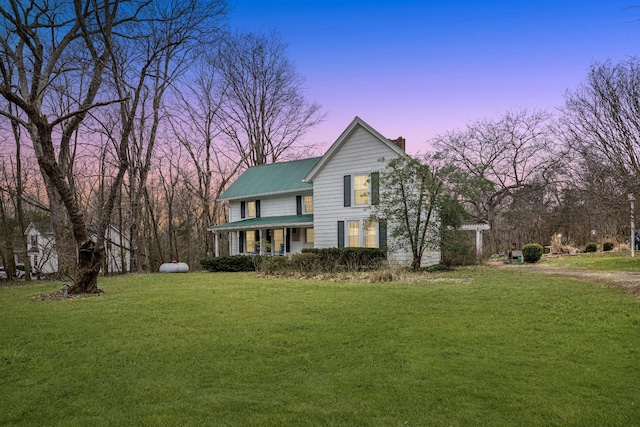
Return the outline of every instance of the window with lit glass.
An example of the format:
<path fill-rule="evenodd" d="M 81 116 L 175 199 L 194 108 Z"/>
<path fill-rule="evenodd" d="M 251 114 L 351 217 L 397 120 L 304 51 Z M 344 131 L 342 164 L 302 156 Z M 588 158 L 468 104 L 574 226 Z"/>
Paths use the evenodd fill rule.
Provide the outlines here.
<path fill-rule="evenodd" d="M 314 229 L 312 228 L 306 228 L 305 231 L 305 242 L 308 243 L 313 243 L 314 241 Z"/>
<path fill-rule="evenodd" d="M 367 205 L 369 202 L 369 174 L 363 175 L 354 175 L 354 205 Z"/>
<path fill-rule="evenodd" d="M 255 217 L 256 215 L 256 205 L 255 201 L 248 201 L 247 204 L 247 217 Z"/>
<path fill-rule="evenodd" d="M 360 245 L 359 225 L 359 221 L 348 221 L 348 247 L 359 247 Z"/>
<path fill-rule="evenodd" d="M 370 248 L 377 248 L 377 222 L 373 221 L 368 221 L 365 225 L 365 231 L 364 229 L 365 237 L 365 247 Z"/>
<path fill-rule="evenodd" d="M 273 244 L 272 248 L 274 253 L 279 253 L 284 242 L 284 230 L 282 229 L 275 229 L 273 232 Z"/>
<path fill-rule="evenodd" d="M 303 197 L 304 211 L 306 213 L 313 213 L 313 196 L 309 195 Z"/>
<path fill-rule="evenodd" d="M 253 230 L 247 230 L 245 233 L 245 251 L 246 253 L 250 253 L 254 252 L 255 248 L 255 244 L 259 242 L 255 242 L 255 231 Z"/>

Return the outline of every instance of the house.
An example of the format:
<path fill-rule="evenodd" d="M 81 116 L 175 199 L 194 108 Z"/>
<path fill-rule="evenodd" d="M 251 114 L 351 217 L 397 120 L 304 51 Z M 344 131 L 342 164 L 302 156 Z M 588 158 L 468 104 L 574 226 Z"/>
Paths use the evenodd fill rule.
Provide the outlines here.
<path fill-rule="evenodd" d="M 376 203 L 379 189 L 378 174 L 392 158 L 405 155 L 404 139 L 391 140 L 384 137 L 357 116 L 322 157 L 250 167 L 218 198 L 229 202 L 229 222 L 208 228 L 215 234 L 216 255 L 219 254 L 219 233 L 229 233 L 229 251 L 230 255 L 245 254 L 287 254 L 300 252 L 303 248 L 356 247 L 387 247 L 388 227 L 393 227 L 393 220 L 377 223 L 368 221 L 372 204 Z M 411 262 L 411 251 L 396 251 L 389 254 L 389 259 L 405 265 Z M 427 251 L 423 259 L 423 266 L 437 264 L 440 259 L 439 251 Z"/>
<path fill-rule="evenodd" d="M 44 274 L 50 274 L 57 273 L 58 269 L 58 258 L 56 250 L 54 229 L 51 224 L 43 225 L 32 221 L 27 227 L 25 231 L 27 238 L 27 253 L 32 267 Z M 123 260 L 125 270 L 129 272 L 130 260 L 130 246 L 129 239 L 119 231 L 116 227 L 111 225 L 107 229 L 105 233 L 105 258 L 103 268 L 103 273 L 123 272 Z M 89 227 L 91 238 L 95 240 L 97 231 L 95 227 Z"/>

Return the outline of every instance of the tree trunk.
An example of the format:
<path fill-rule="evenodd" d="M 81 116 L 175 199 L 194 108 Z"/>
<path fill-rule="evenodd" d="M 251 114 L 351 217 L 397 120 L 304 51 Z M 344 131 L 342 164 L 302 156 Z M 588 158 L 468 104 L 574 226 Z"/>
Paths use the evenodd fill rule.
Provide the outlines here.
<path fill-rule="evenodd" d="M 25 281 L 28 282 L 32 280 L 31 273 L 32 268 L 31 261 L 28 251 L 28 238 L 25 234 L 26 229 L 22 204 L 23 189 L 22 176 L 21 141 L 20 134 L 20 128 L 18 122 L 14 120 L 11 120 L 11 124 L 15 142 L 16 144 L 16 214 L 21 235 L 21 248 L 24 254 L 25 276 Z M 10 110 L 13 106 L 10 103 Z"/>
<path fill-rule="evenodd" d="M 77 246 L 73 234 L 73 229 L 65 208 L 62 204 L 57 193 L 50 183 L 46 187 L 49 200 L 49 204 L 51 216 L 51 220 L 55 237 L 55 250 L 57 257 L 58 268 L 57 271 L 58 276 L 62 278 L 69 277 L 73 277 L 76 271 L 77 261 Z M 49 181 L 46 177 L 44 181 Z"/>
<path fill-rule="evenodd" d="M 99 293 L 103 292 L 98 287 L 97 280 L 104 257 L 104 246 L 98 247 L 93 241 L 89 240 L 80 246 L 78 253 L 78 269 L 74 284 L 68 291 L 71 294 L 94 293 Z"/>

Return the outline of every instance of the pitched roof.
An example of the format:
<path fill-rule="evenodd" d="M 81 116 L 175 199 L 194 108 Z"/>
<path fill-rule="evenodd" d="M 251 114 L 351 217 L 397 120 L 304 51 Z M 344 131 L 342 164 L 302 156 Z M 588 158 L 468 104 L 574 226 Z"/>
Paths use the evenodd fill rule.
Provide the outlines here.
<path fill-rule="evenodd" d="M 315 164 L 308 174 L 303 178 L 305 182 L 312 182 L 320 171 L 331 159 L 339 149 L 349 138 L 358 127 L 361 127 L 370 133 L 382 143 L 400 155 L 406 155 L 406 153 L 393 142 L 383 136 L 377 131 L 357 116 L 343 132 L 322 157 L 320 161 Z"/>
<path fill-rule="evenodd" d="M 251 167 L 246 170 L 219 198 L 219 200 L 231 200 L 245 198 L 252 196 L 260 196 L 278 194 L 313 189 L 312 184 L 303 182 L 303 179 L 322 157 L 315 157 L 307 159 L 276 163 Z"/>
<path fill-rule="evenodd" d="M 221 230 L 230 231 L 247 229 L 270 228 L 287 226 L 288 227 L 294 227 L 313 226 L 313 214 L 306 214 L 304 215 L 295 215 L 271 217 L 252 218 L 213 226 L 207 229 L 211 231 Z"/>
<path fill-rule="evenodd" d="M 53 235 L 54 231 L 51 223 L 45 224 L 39 223 L 41 222 L 31 221 L 26 228 L 25 233 L 26 234 L 29 229 L 29 227 L 32 227 L 39 232 L 44 235 Z"/>

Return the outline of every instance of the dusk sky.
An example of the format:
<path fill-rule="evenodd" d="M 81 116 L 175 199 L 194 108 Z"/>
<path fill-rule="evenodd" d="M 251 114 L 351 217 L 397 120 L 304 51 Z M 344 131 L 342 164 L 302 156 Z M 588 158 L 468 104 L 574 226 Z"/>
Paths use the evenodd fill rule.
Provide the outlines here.
<path fill-rule="evenodd" d="M 306 80 L 306 97 L 321 104 L 328 118 L 305 137 L 305 142 L 315 142 L 322 153 L 336 139 L 356 115 L 360 117 L 388 138 L 405 137 L 409 153 L 428 150 L 427 140 L 441 133 L 463 127 L 473 120 L 495 117 L 504 112 L 522 107 L 554 110 L 563 105 L 565 90 L 575 88 L 584 81 L 591 63 L 611 59 L 615 63 L 640 53 L 640 9 L 634 8 L 640 1 L 630 0 L 455 1 L 437 0 L 418 1 L 412 0 L 234 0 L 230 17 L 231 26 L 236 30 L 266 32 L 276 29 L 289 46 L 288 55 Z"/>

